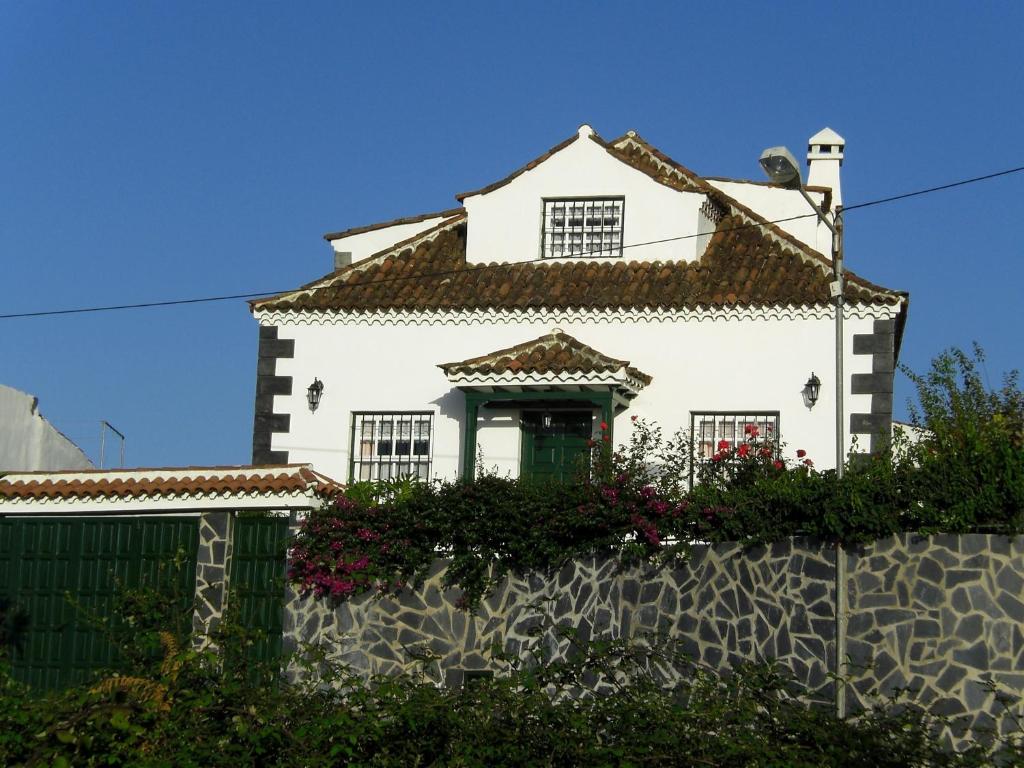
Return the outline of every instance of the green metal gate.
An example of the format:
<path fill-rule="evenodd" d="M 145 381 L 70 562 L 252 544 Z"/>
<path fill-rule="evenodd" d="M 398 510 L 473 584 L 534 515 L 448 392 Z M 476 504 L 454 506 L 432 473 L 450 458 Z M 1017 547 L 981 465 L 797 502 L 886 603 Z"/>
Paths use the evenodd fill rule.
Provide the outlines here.
<path fill-rule="evenodd" d="M 235 519 L 230 579 L 231 601 L 235 601 L 236 616 L 242 627 L 255 631 L 247 654 L 251 661 L 274 663 L 280 655 L 282 642 L 284 583 L 288 534 L 288 518 L 276 516 L 256 516 L 240 515 Z"/>
<path fill-rule="evenodd" d="M 0 594 L 28 614 L 29 627 L 22 648 L 12 651 L 13 673 L 19 679 L 38 688 L 58 688 L 88 680 L 97 671 L 117 666 L 116 650 L 101 627 L 97 626 L 97 617 L 110 617 L 118 590 L 146 587 L 162 590 L 182 601 L 182 611 L 193 601 L 199 519 L 184 517 L 134 518 L 0 518 Z M 180 568 L 171 567 L 175 559 L 181 563 Z"/>

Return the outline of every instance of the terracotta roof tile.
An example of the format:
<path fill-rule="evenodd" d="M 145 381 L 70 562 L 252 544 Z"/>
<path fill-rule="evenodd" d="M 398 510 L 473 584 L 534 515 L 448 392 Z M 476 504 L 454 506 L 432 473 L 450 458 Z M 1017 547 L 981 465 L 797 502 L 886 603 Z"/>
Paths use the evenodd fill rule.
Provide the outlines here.
<path fill-rule="evenodd" d="M 465 263 L 466 223 L 461 220 L 441 225 L 428 240 L 413 247 L 401 247 L 372 263 L 362 262 L 296 292 L 252 302 L 255 310 L 338 311 L 485 309 L 510 310 L 540 307 L 551 309 L 660 309 L 669 310 L 755 306 L 804 306 L 828 304 L 831 275 L 827 260 L 806 258 L 737 215 L 724 216 L 700 261 L 658 262 L 575 260 L 476 265 Z M 849 302 L 873 304 L 897 304 L 902 295 L 879 287 L 848 273 L 845 295 Z"/>
<path fill-rule="evenodd" d="M 609 144 L 593 134 L 589 137 L 615 157 L 676 190 L 706 194 L 724 212 L 704 254 L 697 261 L 637 262 L 569 259 L 516 263 L 466 264 L 465 252 L 467 217 L 463 209 L 431 229 L 368 258 L 290 292 L 249 303 L 254 310 L 362 312 L 384 310 L 402 311 L 571 309 L 654 309 L 672 310 L 758 306 L 808 306 L 829 304 L 832 261 L 711 185 L 631 132 Z M 885 305 L 906 302 L 906 294 L 885 289 L 848 272 L 844 296 L 848 302 Z M 483 193 L 502 186 L 579 138 L 578 133 L 501 181 L 470 194 Z"/>
<path fill-rule="evenodd" d="M 70 472 L 27 472 L 11 473 L 0 477 L 0 503 L 6 500 L 112 498 L 132 499 L 142 497 L 199 496 L 234 494 L 274 494 L 311 491 L 322 496 L 329 496 L 341 490 L 341 485 L 330 478 L 314 471 L 309 463 L 289 465 L 93 470 Z"/>
<path fill-rule="evenodd" d="M 557 330 L 542 337 L 505 349 L 462 361 L 438 365 L 447 375 L 470 374 L 501 374 L 509 372 L 526 376 L 534 373 L 556 375 L 566 374 L 615 373 L 623 370 L 631 377 L 647 385 L 653 380 L 650 376 L 631 366 L 629 362 L 609 357 L 584 344 L 568 334 Z"/>

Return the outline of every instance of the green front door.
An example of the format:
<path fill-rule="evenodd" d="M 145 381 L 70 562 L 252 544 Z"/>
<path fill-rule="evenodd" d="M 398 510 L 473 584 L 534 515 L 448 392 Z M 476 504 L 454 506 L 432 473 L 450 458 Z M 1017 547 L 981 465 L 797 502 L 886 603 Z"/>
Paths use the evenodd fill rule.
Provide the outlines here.
<path fill-rule="evenodd" d="M 522 444 L 521 477 L 542 480 L 569 480 L 588 464 L 590 450 L 588 445 L 592 432 L 592 413 L 588 411 L 553 411 L 546 415 L 542 412 L 524 411 L 522 415 Z"/>

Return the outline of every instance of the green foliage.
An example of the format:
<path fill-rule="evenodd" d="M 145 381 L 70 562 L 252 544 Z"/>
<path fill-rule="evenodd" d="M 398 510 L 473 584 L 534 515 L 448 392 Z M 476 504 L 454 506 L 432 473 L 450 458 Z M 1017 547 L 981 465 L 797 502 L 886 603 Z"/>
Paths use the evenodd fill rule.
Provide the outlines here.
<path fill-rule="evenodd" d="M 1004 376 L 1001 388 L 991 391 L 983 382 L 984 352 L 975 344 L 972 356 L 958 349 L 947 350 L 934 360 L 930 371 L 924 376 L 905 371 L 916 387 L 920 406 L 912 411 L 913 425 L 924 432 L 923 440 L 909 449 L 909 458 L 916 466 L 913 491 L 920 504 L 919 514 L 923 527 L 929 530 L 963 531 L 984 527 L 1024 529 L 1024 395 L 1019 388 L 1019 376 L 1016 370 Z"/>
<path fill-rule="evenodd" d="M 0 669 L 0 764 L 7 766 L 326 766 L 581 766 L 830 766 L 871 767 L 1024 765 L 1024 747 L 1019 727 L 959 754 L 947 750 L 937 734 L 946 721 L 892 700 L 856 717 L 839 721 L 830 707 L 808 706 L 794 697 L 795 682 L 773 665 L 746 665 L 725 677 L 692 664 L 668 641 L 656 638 L 583 642 L 572 630 L 557 627 L 541 617 L 542 629 L 574 647 L 566 660 L 550 661 L 540 636 L 522 657 L 494 656 L 500 674 L 459 688 L 440 688 L 416 674 L 364 679 L 315 647 L 290 660 L 301 682 L 291 683 L 224 666 L 216 655 L 179 648 L 131 684 L 82 687 L 36 695 L 16 683 Z M 225 652 L 237 655 L 238 635 L 229 631 L 216 638 Z"/>
<path fill-rule="evenodd" d="M 29 617 L 27 613 L 22 607 L 15 604 L 7 597 L 0 597 L 0 658 L 11 649 L 20 650 L 22 646 L 29 627 Z"/>

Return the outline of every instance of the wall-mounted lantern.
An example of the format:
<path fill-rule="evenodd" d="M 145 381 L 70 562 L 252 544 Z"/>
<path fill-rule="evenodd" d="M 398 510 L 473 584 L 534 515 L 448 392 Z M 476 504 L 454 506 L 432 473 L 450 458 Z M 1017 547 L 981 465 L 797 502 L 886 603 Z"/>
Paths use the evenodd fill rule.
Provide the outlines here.
<path fill-rule="evenodd" d="M 810 377 L 805 384 L 802 392 L 805 402 L 809 408 L 815 405 L 819 396 L 821 383 L 819 378 L 812 372 Z"/>
<path fill-rule="evenodd" d="M 323 383 L 316 376 L 313 383 L 307 388 L 307 401 L 311 412 L 315 412 L 319 405 L 324 388 Z"/>
<path fill-rule="evenodd" d="M 542 424 L 545 429 L 550 429 L 552 425 L 552 414 L 549 412 L 544 412 L 542 418 Z"/>

